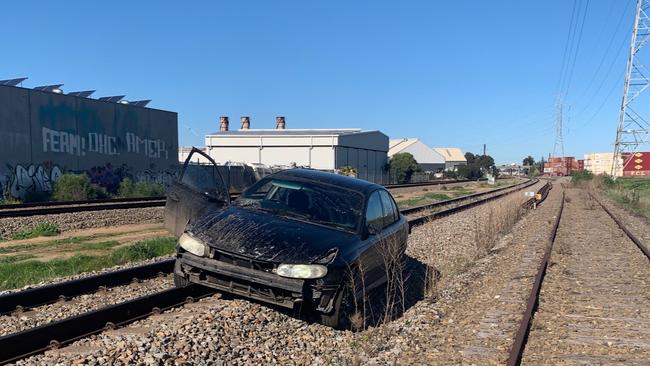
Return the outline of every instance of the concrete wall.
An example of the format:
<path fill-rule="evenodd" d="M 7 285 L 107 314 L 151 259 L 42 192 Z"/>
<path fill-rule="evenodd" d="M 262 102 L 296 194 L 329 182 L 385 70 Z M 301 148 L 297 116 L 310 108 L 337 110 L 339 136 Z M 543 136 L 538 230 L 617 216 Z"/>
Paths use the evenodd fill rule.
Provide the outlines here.
<path fill-rule="evenodd" d="M 123 177 L 169 184 L 178 170 L 177 152 L 178 146 L 177 113 L 101 101 L 16 87 L 0 86 L 0 168 L 0 193 L 21 198 L 30 192 L 51 191 L 53 182 L 64 172 L 87 172 L 95 182 L 112 187 Z"/>

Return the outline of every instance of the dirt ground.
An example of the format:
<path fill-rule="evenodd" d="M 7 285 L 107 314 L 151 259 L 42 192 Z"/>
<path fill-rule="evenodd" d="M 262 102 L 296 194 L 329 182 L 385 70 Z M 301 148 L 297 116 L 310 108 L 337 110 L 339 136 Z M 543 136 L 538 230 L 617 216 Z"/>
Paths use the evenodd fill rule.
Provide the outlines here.
<path fill-rule="evenodd" d="M 136 224 L 65 231 L 58 235 L 49 237 L 39 237 L 28 239 L 4 241 L 0 243 L 0 262 L 4 259 L 16 262 L 23 260 L 37 260 L 46 261 L 54 259 L 64 259 L 79 254 L 94 255 L 103 254 L 113 249 L 147 239 L 169 236 L 169 232 L 160 224 Z"/>

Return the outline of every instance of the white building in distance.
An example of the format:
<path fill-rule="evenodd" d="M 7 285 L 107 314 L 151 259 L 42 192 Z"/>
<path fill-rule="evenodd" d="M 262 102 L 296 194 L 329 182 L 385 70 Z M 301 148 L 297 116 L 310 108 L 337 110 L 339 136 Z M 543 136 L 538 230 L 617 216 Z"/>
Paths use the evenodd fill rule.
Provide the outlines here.
<path fill-rule="evenodd" d="M 395 154 L 402 153 L 410 153 L 415 159 L 423 171 L 428 172 L 436 172 L 445 170 L 445 158 L 440 154 L 420 140 L 416 138 L 405 138 L 401 139 L 390 139 L 389 146 L 388 156 L 392 158 Z"/>
<path fill-rule="evenodd" d="M 457 148 L 449 147 L 444 147 L 440 148 L 434 148 L 435 151 L 440 154 L 445 158 L 445 169 L 451 171 L 456 171 L 459 166 L 467 165 L 467 161 L 461 149 Z"/>
<path fill-rule="evenodd" d="M 276 129 L 251 129 L 249 117 L 241 117 L 241 129 L 230 131 L 228 117 L 220 117 L 220 131 L 208 134 L 205 140 L 206 153 L 219 164 L 238 162 L 254 165 L 279 166 L 289 167 L 296 166 L 309 167 L 315 169 L 332 171 L 348 166 L 357 170 L 357 177 L 375 182 L 381 182 L 387 162 L 388 137 L 380 131 L 363 131 L 359 129 L 285 129 L 285 117 L 276 117 Z"/>

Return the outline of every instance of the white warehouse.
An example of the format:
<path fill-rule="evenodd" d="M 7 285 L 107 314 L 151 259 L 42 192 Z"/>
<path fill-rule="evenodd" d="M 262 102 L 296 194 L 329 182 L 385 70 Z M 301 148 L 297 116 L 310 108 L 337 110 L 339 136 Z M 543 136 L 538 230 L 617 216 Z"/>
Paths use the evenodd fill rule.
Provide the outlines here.
<path fill-rule="evenodd" d="M 379 131 L 363 131 L 359 129 L 285 129 L 285 117 L 276 117 L 276 129 L 250 129 L 250 121 L 248 117 L 241 117 L 241 130 L 230 130 L 228 117 L 220 117 L 220 131 L 206 136 L 206 152 L 218 163 L 241 162 L 254 165 L 259 164 L 270 166 L 300 166 L 332 171 L 347 166 L 356 168 L 358 177 L 369 181 L 380 182 L 385 175 L 389 143 L 386 135 Z"/>

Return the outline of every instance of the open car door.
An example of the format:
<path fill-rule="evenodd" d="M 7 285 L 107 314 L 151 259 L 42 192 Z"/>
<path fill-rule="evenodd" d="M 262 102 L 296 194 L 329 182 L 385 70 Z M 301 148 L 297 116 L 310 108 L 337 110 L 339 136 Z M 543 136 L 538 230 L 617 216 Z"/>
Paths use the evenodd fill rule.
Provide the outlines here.
<path fill-rule="evenodd" d="M 195 220 L 208 211 L 222 208 L 230 203 L 229 190 L 213 159 L 197 148 L 193 148 L 183 166 L 179 179 L 172 184 L 168 191 L 165 208 L 164 220 L 165 228 L 177 237 L 183 233 L 188 222 Z"/>

